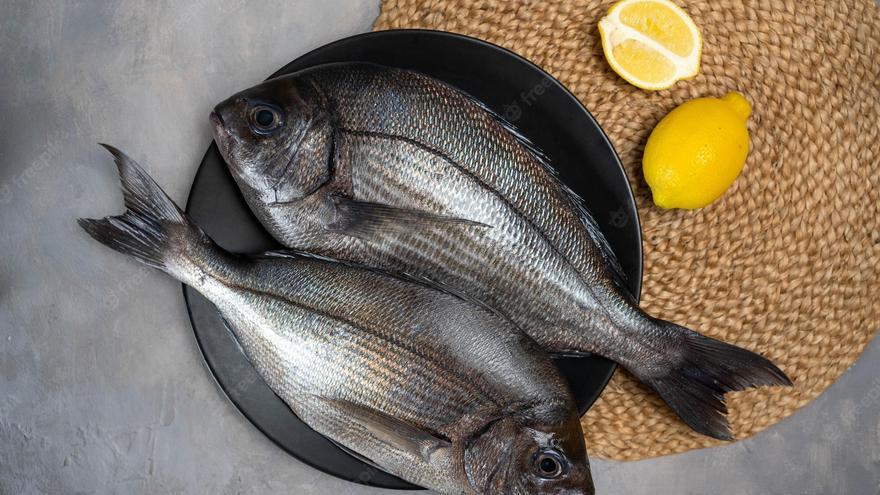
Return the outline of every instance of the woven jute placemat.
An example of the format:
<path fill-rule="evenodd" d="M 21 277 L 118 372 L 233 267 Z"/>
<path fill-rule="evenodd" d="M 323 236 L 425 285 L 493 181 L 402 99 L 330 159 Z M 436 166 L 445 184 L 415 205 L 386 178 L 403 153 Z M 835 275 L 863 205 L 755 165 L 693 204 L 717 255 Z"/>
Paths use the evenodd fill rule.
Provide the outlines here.
<path fill-rule="evenodd" d="M 764 354 L 782 367 L 797 384 L 792 388 L 763 389 L 728 395 L 730 418 L 736 437 L 746 438 L 791 415 L 831 385 L 858 357 L 880 324 L 880 33 L 880 10 L 872 0 L 785 1 L 769 0 L 742 2 L 727 0 L 678 1 L 696 21 L 704 36 L 701 73 L 694 79 L 676 84 L 672 89 L 651 93 L 629 86 L 611 71 L 603 57 L 596 24 L 615 0 L 385 0 L 374 29 L 423 28 L 458 32 L 501 45 L 535 62 L 568 87 L 596 117 L 620 154 L 637 200 L 643 230 L 645 264 L 643 306 L 650 313 Z M 744 93 L 753 105 L 750 127 L 752 148 L 742 176 L 721 200 L 697 212 L 663 211 L 654 206 L 641 174 L 641 156 L 648 134 L 662 116 L 687 99 L 707 95 L 720 96 L 733 89 Z M 597 403 L 582 420 L 592 455 L 616 459 L 638 459 L 716 445 L 717 441 L 690 432 L 659 400 L 627 374 L 618 372 Z M 833 425 L 815 434 L 835 435 Z"/>

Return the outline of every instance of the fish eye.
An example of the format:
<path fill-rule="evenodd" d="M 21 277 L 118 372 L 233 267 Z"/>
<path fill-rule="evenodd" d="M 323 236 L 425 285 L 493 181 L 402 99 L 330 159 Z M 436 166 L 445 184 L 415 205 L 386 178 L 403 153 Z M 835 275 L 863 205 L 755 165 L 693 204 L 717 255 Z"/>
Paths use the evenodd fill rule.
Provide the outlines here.
<path fill-rule="evenodd" d="M 565 470 L 565 462 L 560 453 L 553 450 L 543 450 L 536 453 L 533 460 L 533 466 L 538 476 L 547 479 L 553 479 L 557 478 L 563 474 Z"/>
<path fill-rule="evenodd" d="M 283 121 L 281 111 L 274 107 L 264 104 L 260 104 L 254 106 L 250 111 L 249 118 L 252 129 L 259 134 L 267 134 L 279 128 Z"/>

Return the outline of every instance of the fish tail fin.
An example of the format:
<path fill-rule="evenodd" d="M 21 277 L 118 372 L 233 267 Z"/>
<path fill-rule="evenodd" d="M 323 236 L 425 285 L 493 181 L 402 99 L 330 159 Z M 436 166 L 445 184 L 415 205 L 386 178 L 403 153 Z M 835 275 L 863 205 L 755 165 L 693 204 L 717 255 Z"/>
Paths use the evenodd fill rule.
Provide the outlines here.
<path fill-rule="evenodd" d="M 751 351 L 704 336 L 687 328 L 661 320 L 654 320 L 662 326 L 675 344 L 668 354 L 674 356 L 667 366 L 650 366 L 648 371 L 635 374 L 659 395 L 686 424 L 699 433 L 722 440 L 733 440 L 726 417 L 727 411 L 724 394 L 731 391 L 739 391 L 758 386 L 793 385 L 787 375 L 769 360 Z"/>
<path fill-rule="evenodd" d="M 126 212 L 121 215 L 95 219 L 80 218 L 76 221 L 90 236 L 99 242 L 119 252 L 133 257 L 144 264 L 160 269 L 176 276 L 173 253 L 181 252 L 180 248 L 196 239 L 207 239 L 206 235 L 196 226 L 187 217 L 156 183 L 134 160 L 110 145 L 100 144 L 112 154 L 120 176 Z"/>

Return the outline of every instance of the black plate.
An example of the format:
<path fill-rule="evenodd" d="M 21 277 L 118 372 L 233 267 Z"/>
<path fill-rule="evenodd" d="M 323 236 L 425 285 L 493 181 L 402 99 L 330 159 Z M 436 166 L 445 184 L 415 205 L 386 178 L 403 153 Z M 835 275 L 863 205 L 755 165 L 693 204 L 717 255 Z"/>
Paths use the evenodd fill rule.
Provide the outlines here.
<path fill-rule="evenodd" d="M 536 66 L 513 53 L 489 43 L 451 33 L 419 30 L 399 30 L 364 34 L 339 41 L 310 52 L 276 72 L 273 77 L 323 63 L 350 61 L 365 61 L 419 71 L 446 82 L 474 96 L 511 121 L 548 155 L 564 181 L 584 198 L 620 260 L 633 294 L 640 293 L 642 262 L 640 228 L 632 192 L 615 151 L 603 131 L 575 97 L 558 82 Z M 373 486 L 392 488 L 416 488 L 408 483 L 362 463 L 302 423 L 256 374 L 226 329 L 214 306 L 189 287 L 183 288 L 195 334 L 206 361 L 221 388 L 244 416 L 279 446 L 303 462 L 337 477 Z M 215 145 L 210 145 L 193 182 L 186 211 L 218 244 L 234 252 L 255 252 L 279 247 L 251 214 L 227 170 Z M 592 357 L 559 359 L 558 364 L 568 379 L 582 414 L 593 403 L 613 373 L 616 365 L 606 359 Z"/>

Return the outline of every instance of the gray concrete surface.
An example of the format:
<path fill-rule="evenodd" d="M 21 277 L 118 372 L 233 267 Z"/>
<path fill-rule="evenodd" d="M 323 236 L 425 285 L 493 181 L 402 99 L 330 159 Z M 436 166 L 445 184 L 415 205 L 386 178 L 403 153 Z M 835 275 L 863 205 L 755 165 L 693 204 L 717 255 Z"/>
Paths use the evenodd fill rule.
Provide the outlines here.
<path fill-rule="evenodd" d="M 242 0 L 165 2 L 147 0 L 26 2 L 5 0 L 0 9 L 0 213 L 0 493 L 216 493 L 377 494 L 382 492 L 330 478 L 285 455 L 242 418 L 217 388 L 198 353 L 177 283 L 96 245 L 75 226 L 74 217 L 103 215 L 120 210 L 121 200 L 110 159 L 94 142 L 114 143 L 145 164 L 174 199 L 183 201 L 200 158 L 210 139 L 206 116 L 213 102 L 259 80 L 299 54 L 339 37 L 368 30 L 377 12 L 377 2 L 277 0 L 247 3 Z M 880 469 L 880 344 L 875 342 L 857 365 L 813 405 L 756 438 L 717 449 L 634 463 L 594 462 L 595 477 L 601 494 L 877 494 Z"/>

